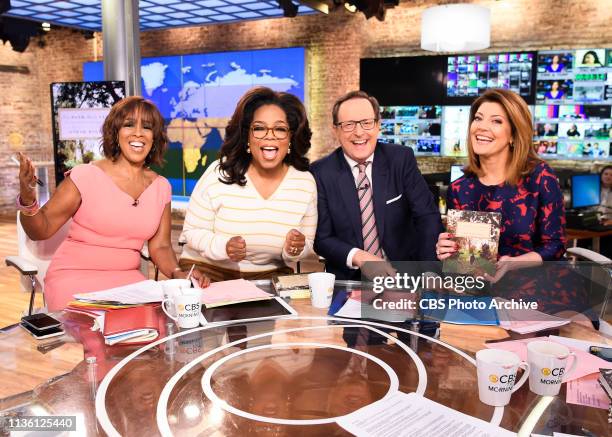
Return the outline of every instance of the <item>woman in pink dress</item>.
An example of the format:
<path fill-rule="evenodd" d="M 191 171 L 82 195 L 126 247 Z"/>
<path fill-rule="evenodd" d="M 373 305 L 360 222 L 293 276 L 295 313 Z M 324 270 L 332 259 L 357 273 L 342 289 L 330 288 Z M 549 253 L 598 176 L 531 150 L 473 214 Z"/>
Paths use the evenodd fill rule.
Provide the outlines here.
<path fill-rule="evenodd" d="M 140 271 L 140 251 L 147 240 L 150 257 L 163 274 L 170 278 L 183 278 L 188 275 L 178 265 L 171 243 L 171 187 L 167 180 L 150 169 L 149 164 L 162 164 L 168 141 L 164 129 L 163 118 L 154 104 L 140 97 L 128 97 L 114 105 L 104 123 L 102 145 L 104 159 L 88 164 L 79 165 L 72 169 L 48 202 L 40 209 L 36 198 L 34 168 L 29 157 L 20 154 L 20 193 L 18 201 L 22 226 L 32 240 L 43 240 L 49 238 L 72 217 L 68 236 L 55 253 L 45 277 L 45 298 L 49 312 L 63 309 L 76 293 L 102 290 L 140 281 L 145 278 Z M 193 272 L 201 286 L 206 286 L 209 280 L 199 273 Z"/>

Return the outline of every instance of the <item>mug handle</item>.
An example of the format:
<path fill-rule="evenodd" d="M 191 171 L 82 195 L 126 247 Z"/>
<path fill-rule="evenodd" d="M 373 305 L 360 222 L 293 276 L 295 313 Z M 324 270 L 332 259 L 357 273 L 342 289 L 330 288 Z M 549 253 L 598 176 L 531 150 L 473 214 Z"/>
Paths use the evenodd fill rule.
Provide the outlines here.
<path fill-rule="evenodd" d="M 171 304 L 172 303 L 172 299 L 171 299 L 167 298 L 169 299 L 164 299 L 161 306 L 164 313 L 170 318 L 175 321 L 179 320 L 178 319 L 178 318 L 170 314 L 165 305 L 167 302 Z"/>
<path fill-rule="evenodd" d="M 530 365 L 526 362 L 524 361 L 520 363 L 518 367 L 523 369 L 524 371 L 522 376 L 520 380 L 515 384 L 510 393 L 514 393 L 516 391 L 525 383 L 529 376 L 530 372 Z"/>
<path fill-rule="evenodd" d="M 568 370 L 566 365 L 566 370 L 567 370 L 563 377 L 562 382 L 566 382 L 567 379 L 570 374 L 576 369 L 577 365 L 577 357 L 575 353 L 570 351 L 569 355 L 568 356 L 568 361 L 570 356 L 572 356 L 572 365 L 571 365 Z"/>

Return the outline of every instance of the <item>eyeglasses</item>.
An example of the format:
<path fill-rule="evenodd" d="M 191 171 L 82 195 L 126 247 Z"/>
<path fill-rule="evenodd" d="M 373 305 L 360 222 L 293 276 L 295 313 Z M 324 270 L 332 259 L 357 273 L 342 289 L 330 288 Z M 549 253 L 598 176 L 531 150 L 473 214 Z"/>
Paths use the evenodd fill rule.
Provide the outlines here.
<path fill-rule="evenodd" d="M 267 136 L 269 131 L 272 131 L 272 134 L 275 139 L 282 140 L 287 138 L 290 131 L 289 127 L 281 125 L 274 126 L 270 128 L 262 124 L 255 124 L 251 126 L 251 131 L 254 138 L 258 139 L 262 139 Z"/>
<path fill-rule="evenodd" d="M 362 129 L 366 130 L 370 130 L 374 128 L 378 119 L 374 118 L 370 119 L 365 119 L 357 121 L 352 120 L 344 122 L 340 122 L 335 125 L 340 127 L 342 131 L 347 132 L 352 132 L 356 127 L 358 123 Z"/>

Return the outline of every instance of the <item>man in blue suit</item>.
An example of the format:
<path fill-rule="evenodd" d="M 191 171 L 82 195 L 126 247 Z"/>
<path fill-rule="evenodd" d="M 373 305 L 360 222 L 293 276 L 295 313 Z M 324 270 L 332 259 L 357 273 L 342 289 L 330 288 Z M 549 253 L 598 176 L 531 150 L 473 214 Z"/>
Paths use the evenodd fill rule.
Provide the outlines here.
<path fill-rule="evenodd" d="M 375 98 L 362 91 L 353 91 L 339 98 L 334 105 L 332 113 L 335 135 L 341 146 L 328 156 L 312 164 L 311 169 L 317 183 L 318 195 L 318 223 L 314 247 L 315 251 L 326 260 L 327 271 L 335 274 L 337 279 L 360 279 L 360 269 L 366 261 L 432 261 L 436 259 L 435 245 L 442 228 L 438 205 L 417 167 L 413 151 L 408 147 L 378 142 L 380 127 L 379 105 Z M 394 272 L 389 266 L 384 268 L 389 275 Z"/>

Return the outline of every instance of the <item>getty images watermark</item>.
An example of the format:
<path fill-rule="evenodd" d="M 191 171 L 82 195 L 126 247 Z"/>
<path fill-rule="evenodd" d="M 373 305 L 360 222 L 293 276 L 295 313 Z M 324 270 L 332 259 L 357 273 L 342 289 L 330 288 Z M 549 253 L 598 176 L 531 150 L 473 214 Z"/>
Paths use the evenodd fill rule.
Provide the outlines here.
<path fill-rule="evenodd" d="M 478 294 L 483 292 L 487 286 L 488 282 L 484 276 L 459 275 L 447 276 L 443 277 L 432 273 L 422 273 L 418 275 L 413 275 L 406 273 L 397 273 L 393 276 L 377 276 L 373 278 L 373 291 L 379 294 L 387 291 L 394 292 L 405 292 L 411 294 L 405 298 L 397 295 L 391 300 L 387 296 L 373 299 L 372 305 L 375 310 L 441 310 L 447 309 L 472 310 L 501 309 L 506 310 L 538 310 L 538 303 L 534 301 L 526 301 L 522 299 L 492 299 L 488 301 L 458 297 L 448 294 L 443 297 L 414 299 L 418 290 L 432 290 L 447 291 L 462 294 L 466 292 L 473 294 Z"/>

